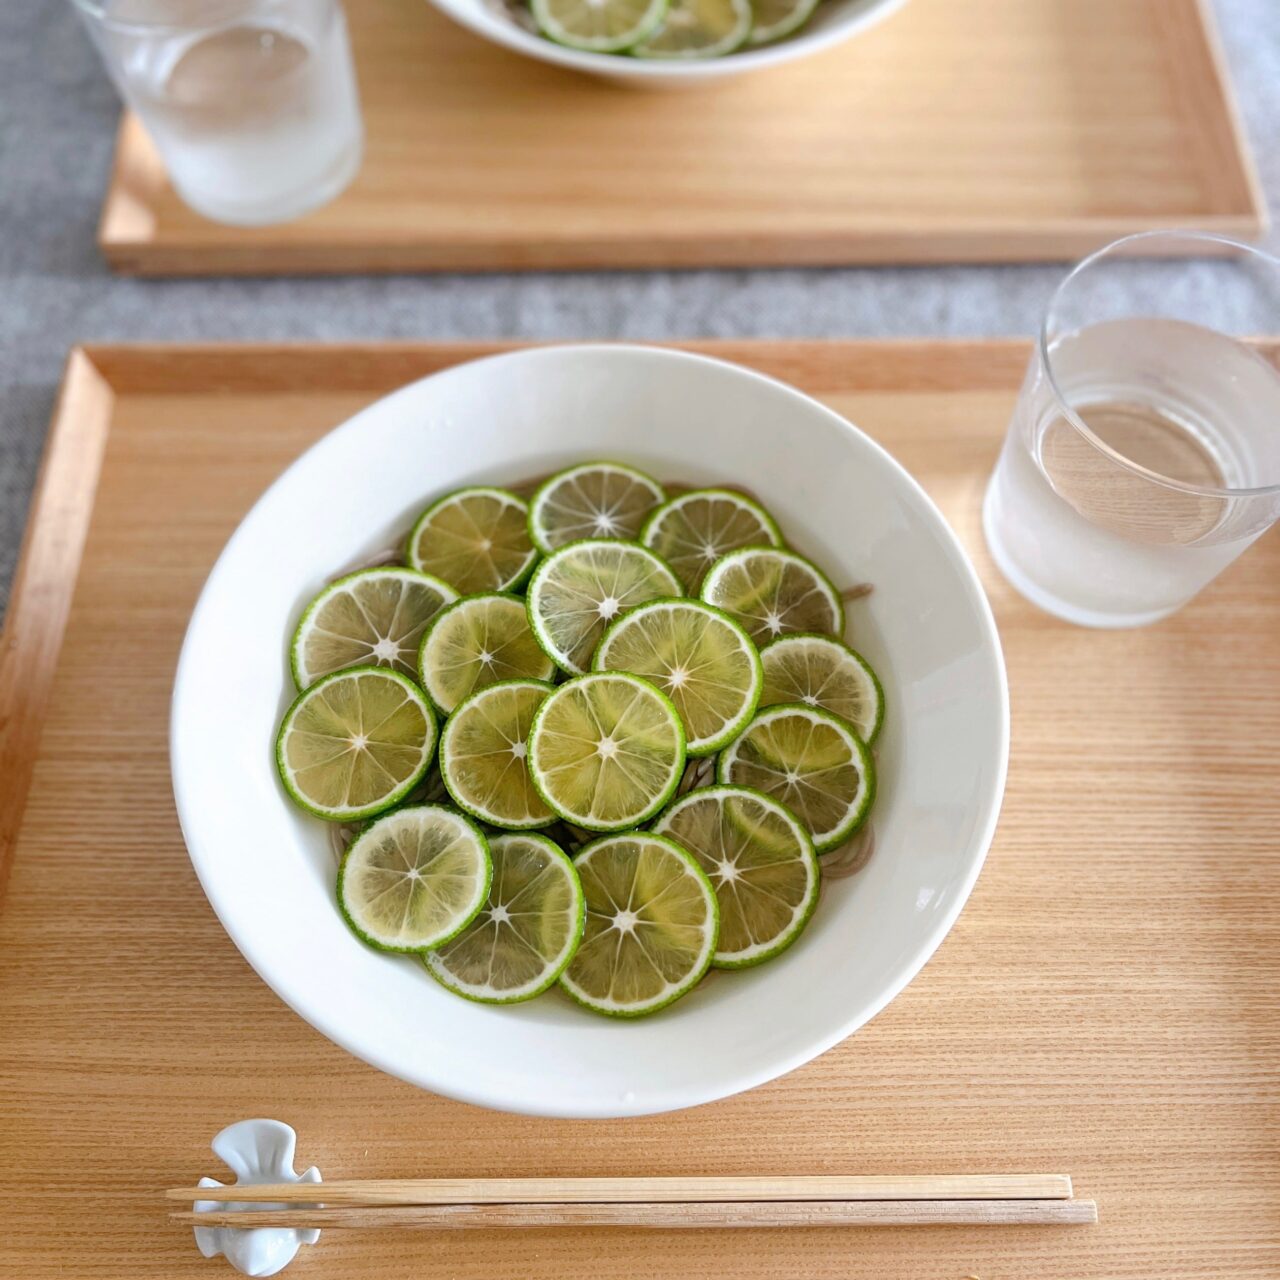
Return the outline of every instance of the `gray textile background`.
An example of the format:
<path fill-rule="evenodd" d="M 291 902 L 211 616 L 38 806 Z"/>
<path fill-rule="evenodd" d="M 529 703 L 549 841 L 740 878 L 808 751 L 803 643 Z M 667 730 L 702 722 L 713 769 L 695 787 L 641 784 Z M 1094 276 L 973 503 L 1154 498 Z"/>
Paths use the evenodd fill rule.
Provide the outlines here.
<path fill-rule="evenodd" d="M 118 110 L 113 92 L 66 0 L 5 0 L 0 5 L 0 611 L 7 599 L 30 490 L 65 353 L 75 342 L 118 340 L 675 337 L 993 336 L 1031 333 L 1062 266 L 552 275 L 141 282 L 111 279 L 96 254 L 93 236 L 109 166 Z M 1216 0 L 1220 24 L 1265 190 L 1280 215 L 1280 0 Z M 1207 318 L 1241 318 L 1260 331 L 1280 331 L 1280 313 L 1243 315 L 1219 264 L 1171 265 L 1135 265 L 1131 288 L 1153 298 L 1178 290 Z"/>

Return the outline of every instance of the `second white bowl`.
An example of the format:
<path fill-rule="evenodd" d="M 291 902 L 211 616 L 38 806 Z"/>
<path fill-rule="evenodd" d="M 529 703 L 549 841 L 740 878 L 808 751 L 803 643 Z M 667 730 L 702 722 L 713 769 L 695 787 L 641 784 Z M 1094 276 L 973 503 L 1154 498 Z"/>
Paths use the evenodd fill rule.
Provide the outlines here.
<path fill-rule="evenodd" d="M 690 86 L 771 66 L 815 53 L 861 33 L 905 4 L 907 0 L 824 0 L 808 24 L 796 35 L 765 47 L 744 50 L 721 58 L 683 62 L 648 60 L 568 49 L 524 28 L 503 10 L 501 0 L 429 0 L 441 12 L 482 37 L 525 56 L 637 87 L 668 88 Z"/>

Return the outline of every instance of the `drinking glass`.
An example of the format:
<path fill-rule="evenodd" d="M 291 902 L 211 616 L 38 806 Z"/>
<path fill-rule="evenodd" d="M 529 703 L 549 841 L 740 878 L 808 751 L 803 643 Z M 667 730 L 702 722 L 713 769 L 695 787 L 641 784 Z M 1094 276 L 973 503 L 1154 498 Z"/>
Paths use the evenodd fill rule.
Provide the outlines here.
<path fill-rule="evenodd" d="M 1098 627 L 1141 626 L 1163 618 L 1187 602 L 1268 528 L 1280 513 L 1280 349 L 1268 351 L 1205 323 L 1206 310 L 1234 305 L 1246 333 L 1275 332 L 1280 321 L 1280 261 L 1260 250 L 1206 233 L 1152 232 L 1126 237 L 1086 258 L 1068 275 L 1052 297 L 984 504 L 984 530 L 991 555 L 1006 578 L 1035 605 L 1074 623 Z M 1229 254 L 1221 263 L 1154 264 L 1145 257 L 1189 254 Z M 1167 281 L 1156 306 L 1134 304 L 1135 284 L 1150 287 Z"/>
<path fill-rule="evenodd" d="M 358 96 L 345 18 L 339 0 L 73 0 L 123 97 L 141 120 L 160 151 L 177 192 L 196 211 L 219 222 L 252 225 L 289 220 L 330 200 L 348 184 L 360 166 L 363 142 Z"/>

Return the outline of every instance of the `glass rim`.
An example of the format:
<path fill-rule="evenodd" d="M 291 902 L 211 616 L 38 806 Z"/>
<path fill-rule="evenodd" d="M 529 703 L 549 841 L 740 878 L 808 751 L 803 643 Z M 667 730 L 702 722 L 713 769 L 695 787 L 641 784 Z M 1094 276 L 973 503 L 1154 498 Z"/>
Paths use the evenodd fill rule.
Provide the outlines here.
<path fill-rule="evenodd" d="M 160 19 L 152 20 L 133 18 L 122 18 L 112 15 L 108 10 L 108 0 L 71 0 L 72 6 L 87 18 L 107 29 L 120 32 L 144 32 L 151 33 L 174 32 L 188 32 L 217 29 L 227 21 L 226 16 L 205 22 Z"/>
<path fill-rule="evenodd" d="M 1137 232 L 1111 241 L 1080 260 L 1057 285 L 1044 312 L 1036 345 L 1037 357 L 1044 370 L 1057 407 L 1063 418 L 1090 444 L 1102 454 L 1129 471 L 1170 489 L 1201 497 L 1228 499 L 1280 496 L 1280 481 L 1250 488 L 1238 488 L 1196 484 L 1176 480 L 1130 459 L 1100 438 L 1071 406 L 1058 383 L 1049 353 L 1050 325 L 1064 292 L 1079 275 L 1102 258 L 1127 245 L 1155 240 L 1192 240 L 1223 245 L 1239 252 L 1236 256 L 1254 258 L 1275 271 L 1280 281 L 1280 259 L 1263 249 L 1214 232 L 1170 228 Z"/>

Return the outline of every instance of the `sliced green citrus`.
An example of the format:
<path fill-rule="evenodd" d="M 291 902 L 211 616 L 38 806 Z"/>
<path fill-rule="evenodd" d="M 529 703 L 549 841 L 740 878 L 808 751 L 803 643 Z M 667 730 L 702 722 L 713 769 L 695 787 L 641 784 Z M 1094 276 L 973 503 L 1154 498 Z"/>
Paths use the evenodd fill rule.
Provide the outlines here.
<path fill-rule="evenodd" d="M 753 47 L 773 42 L 794 33 L 806 24 L 819 5 L 819 0 L 752 0 L 755 18 L 748 42 Z"/>
<path fill-rule="evenodd" d="M 428 972 L 448 989 L 471 1000 L 489 1003 L 514 1003 L 530 999 L 551 987 L 570 961 L 582 937 L 585 913 L 583 892 L 574 865 L 551 840 L 536 834 L 515 833 L 495 837 L 488 843 L 494 870 L 486 901 L 478 914 L 456 937 L 422 957 Z"/>
<path fill-rule="evenodd" d="M 692 791 L 671 804 L 652 829 L 668 836 L 693 855 L 714 885 L 720 913 L 719 937 L 713 965 L 723 968 L 742 968 L 761 963 L 785 950 L 800 935 L 816 905 L 821 878 L 812 839 L 798 819 L 777 800 L 746 788 L 722 785 Z"/>
<path fill-rule="evenodd" d="M 402 808 L 370 824 L 349 847 L 339 868 L 337 894 L 340 910 L 354 932 L 371 946 L 390 951 L 421 951 L 441 945 L 464 929 L 482 907 L 490 886 L 491 866 L 487 842 L 480 829 L 467 817 L 438 805 Z"/>
<path fill-rule="evenodd" d="M 449 717 L 441 733 L 439 759 L 444 783 L 455 802 L 473 816 L 493 826 L 511 829 L 527 829 L 546 825 L 556 819 L 535 790 L 527 769 L 526 743 L 535 713 L 553 686 L 538 680 L 512 680 L 485 687 L 461 702 Z"/>
<path fill-rule="evenodd" d="M 762 683 L 760 656 L 744 630 L 725 613 L 699 601 L 679 599 L 654 602 L 634 608 L 610 626 L 594 653 L 593 668 L 598 671 L 625 671 L 648 679 L 671 698 L 685 728 L 689 755 L 709 755 L 721 749 L 739 733 L 757 709 Z"/>
<path fill-rule="evenodd" d="M 421 683 L 437 707 L 447 714 L 473 692 L 501 681 L 524 678 L 547 681 L 556 669 L 531 631 L 524 603 L 519 597 L 501 594 L 467 596 L 444 608 L 428 628 L 419 650 L 418 669 Z"/>
<path fill-rule="evenodd" d="M 548 695 L 536 713 L 528 740 L 528 765 L 534 784 L 546 804 L 562 819 L 591 831 L 613 831 L 642 824 L 660 810 L 677 786 L 685 766 L 685 733 L 672 701 L 649 682 L 624 672 L 593 673 L 567 682 Z"/>
<path fill-rule="evenodd" d="M 527 601 L 530 623 L 539 642 L 557 665 L 570 674 L 583 674 L 589 667 L 594 650 L 608 623 L 627 609 L 655 599 L 681 595 L 681 588 L 674 574 L 658 556 L 637 544 L 612 540 L 593 539 L 569 544 L 552 553 L 538 567 L 528 587 Z"/>
<path fill-rule="evenodd" d="M 717 781 L 749 787 L 781 800 L 810 831 L 818 854 L 839 846 L 865 821 L 874 798 L 876 785 L 874 764 L 868 749 L 847 723 L 828 713 L 802 704 L 782 704 L 761 710 L 743 733 L 718 759 Z"/>
<path fill-rule="evenodd" d="M 689 991 L 704 975 L 716 950 L 718 908 L 713 886 L 692 856 L 668 838 L 651 833 L 636 832 L 599 839 L 584 847 L 575 860 L 586 902 L 586 922 L 582 943 L 559 981 L 569 995 L 592 1010 L 616 1017 L 638 1017 L 665 1007 Z"/>
<path fill-rule="evenodd" d="M 553 476 L 541 485 L 532 497 L 529 507 L 529 534 L 534 544 L 545 553 L 572 542 L 593 538 L 635 539 L 651 511 L 665 499 L 664 491 L 656 481 L 635 469 L 615 463 L 591 463 L 574 467 Z M 600 10 L 606 9 L 610 0 L 604 0 Z M 589 6 L 593 0 L 582 0 Z"/>
<path fill-rule="evenodd" d="M 338 822 L 356 821 L 387 809 L 408 794 L 428 770 L 436 740 L 435 720 L 426 698 L 413 682 L 389 668 L 355 667 L 324 676 L 297 697 L 284 716 L 276 742 L 277 764 L 285 790 L 300 806 L 319 817 Z"/>
<path fill-rule="evenodd" d="M 772 517 L 754 501 L 733 491 L 721 489 L 703 489 L 689 491 L 667 502 L 650 515 L 641 533 L 640 542 L 663 557 L 681 580 L 688 592 L 695 592 L 712 563 L 730 552 L 743 547 L 784 544 L 781 532 Z"/>
<path fill-rule="evenodd" d="M 357 665 L 389 666 L 408 676 L 416 675 L 416 657 L 423 631 L 440 609 L 457 598 L 457 593 L 442 580 L 401 566 L 364 569 L 336 580 L 321 591 L 306 608 L 294 636 L 289 657 L 296 686 L 302 690 L 326 674 Z"/>
<path fill-rule="evenodd" d="M 472 487 L 453 492 L 428 507 L 419 518 L 408 539 L 407 559 L 412 568 L 437 575 L 461 594 L 507 591 L 522 582 L 537 558 L 537 551 L 528 538 L 528 505 L 506 490 L 488 487 Z"/>
<path fill-rule="evenodd" d="M 539 28 L 551 40 L 572 48 L 601 53 L 614 53 L 626 51 L 643 38 L 660 23 L 667 6 L 667 0 L 532 0 L 531 7 Z"/>
<path fill-rule="evenodd" d="M 671 0 L 665 15 L 655 31 L 631 50 L 635 57 L 689 60 L 719 57 L 737 50 L 747 41 L 752 30 L 753 16 L 751 0 Z"/>
<path fill-rule="evenodd" d="M 769 547 L 738 549 L 716 562 L 705 576 L 699 593 L 703 600 L 724 610 L 741 623 L 758 646 L 783 633 L 816 632 L 839 635 L 845 630 L 842 600 L 824 574 L 808 560 L 790 551 Z"/>
<path fill-rule="evenodd" d="M 831 636 L 796 634 L 781 637 L 761 649 L 765 680 L 761 706 L 783 703 L 800 703 L 825 710 L 847 721 L 868 746 L 874 742 L 880 730 L 884 713 L 883 690 L 875 672 L 861 655 Z"/>

